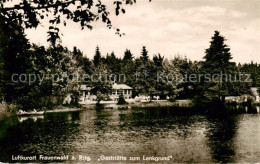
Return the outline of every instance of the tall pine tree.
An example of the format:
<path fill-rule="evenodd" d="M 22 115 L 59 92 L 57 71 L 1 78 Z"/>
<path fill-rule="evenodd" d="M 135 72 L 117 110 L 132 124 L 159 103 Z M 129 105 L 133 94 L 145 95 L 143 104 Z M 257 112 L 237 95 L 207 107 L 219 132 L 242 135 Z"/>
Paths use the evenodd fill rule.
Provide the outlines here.
<path fill-rule="evenodd" d="M 204 57 L 205 61 L 203 67 L 212 71 L 209 72 L 213 72 L 218 73 L 221 71 L 224 72 L 228 70 L 230 67 L 235 65 L 229 61 L 232 59 L 230 52 L 230 48 L 224 43 L 225 39 L 223 36 L 222 37 L 218 31 L 215 31 L 215 33 L 213 37 L 212 36 L 212 41 L 210 42 L 210 46 L 206 51 L 205 50 L 206 54 Z"/>
<path fill-rule="evenodd" d="M 132 60 L 133 59 L 133 55 L 129 49 L 126 49 L 126 52 L 125 50 L 123 60 Z"/>
<path fill-rule="evenodd" d="M 145 46 L 143 46 L 140 59 L 144 62 L 147 62 L 149 60 L 148 51 L 147 51 Z"/>
<path fill-rule="evenodd" d="M 204 83 L 204 92 L 205 96 L 211 99 L 217 99 L 223 101 L 225 100 L 225 96 L 229 94 L 230 94 L 231 80 L 230 82 L 229 76 L 230 76 L 234 73 L 235 69 L 235 63 L 229 61 L 232 59 L 230 52 L 230 48 L 225 44 L 225 40 L 227 40 L 222 36 L 220 35 L 219 31 L 215 31 L 215 33 L 210 42 L 210 47 L 205 51 L 206 55 L 204 57 L 205 61 L 203 63 L 202 69 L 204 74 L 210 74 L 212 78 L 211 81 L 207 82 Z M 214 76 L 212 75 L 216 74 L 219 76 Z"/>
<path fill-rule="evenodd" d="M 96 50 L 94 57 L 94 60 L 93 61 L 95 66 L 98 66 L 101 60 L 101 54 L 98 46 L 97 45 Z"/>

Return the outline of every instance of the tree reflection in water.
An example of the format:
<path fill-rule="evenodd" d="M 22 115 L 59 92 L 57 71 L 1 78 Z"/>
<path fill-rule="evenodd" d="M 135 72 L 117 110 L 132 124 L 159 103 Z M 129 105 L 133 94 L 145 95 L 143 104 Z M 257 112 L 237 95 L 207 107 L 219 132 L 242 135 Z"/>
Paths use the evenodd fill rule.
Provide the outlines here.
<path fill-rule="evenodd" d="M 236 150 L 235 146 L 234 141 L 237 131 L 238 126 L 239 115 L 230 116 L 226 116 L 222 115 L 224 116 L 215 116 L 217 117 L 210 116 L 206 117 L 208 118 L 209 125 L 208 130 L 206 136 L 208 139 L 208 143 L 206 144 L 210 147 L 211 151 L 212 157 L 213 162 L 217 162 L 232 163 L 236 162 L 235 159 L 235 150 Z"/>

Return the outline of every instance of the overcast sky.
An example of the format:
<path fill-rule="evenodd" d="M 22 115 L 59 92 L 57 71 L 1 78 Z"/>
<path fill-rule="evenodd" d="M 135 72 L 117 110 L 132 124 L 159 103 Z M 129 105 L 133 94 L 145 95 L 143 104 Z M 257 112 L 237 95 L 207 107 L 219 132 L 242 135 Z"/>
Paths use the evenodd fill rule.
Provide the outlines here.
<path fill-rule="evenodd" d="M 108 29 L 100 23 L 95 23 L 95 28 L 91 31 L 86 29 L 82 31 L 78 24 L 68 22 L 66 28 L 60 28 L 63 34 L 62 39 L 62 43 L 70 49 L 75 46 L 82 50 L 87 57 L 92 58 L 94 54 L 97 44 L 100 48 L 101 52 L 104 56 L 108 53 L 115 52 L 116 56 L 123 57 L 124 50 L 129 48 L 136 58 L 140 56 L 142 46 L 146 46 L 150 57 L 159 53 L 170 59 L 171 59 L 177 54 L 183 55 L 192 60 L 201 60 L 205 54 L 205 49 L 209 47 L 209 42 L 215 30 L 219 30 L 221 34 L 227 39 L 226 44 L 230 46 L 233 59 L 233 61 L 242 63 L 254 61 L 260 63 L 260 0 L 246 0 L 242 1 L 238 0 L 188 0 L 154 0 L 150 3 L 146 0 L 139 0 L 136 5 L 126 7 L 126 14 L 118 16 L 111 15 L 113 25 L 121 29 L 126 35 L 122 37 L 115 35 L 115 31 Z M 43 26 L 36 29 L 26 30 L 26 33 L 31 42 L 47 45 L 47 35 L 48 25 L 42 24 Z"/>

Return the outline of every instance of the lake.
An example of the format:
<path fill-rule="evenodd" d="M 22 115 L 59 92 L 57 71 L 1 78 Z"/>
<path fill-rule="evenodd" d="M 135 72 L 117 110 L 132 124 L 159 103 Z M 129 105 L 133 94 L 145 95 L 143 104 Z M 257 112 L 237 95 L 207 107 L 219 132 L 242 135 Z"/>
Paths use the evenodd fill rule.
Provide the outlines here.
<path fill-rule="evenodd" d="M 98 162 L 107 159 L 111 156 L 117 156 L 129 158 L 134 157 L 134 161 L 126 160 L 129 162 L 155 162 L 153 157 L 164 157 L 169 160 L 158 162 L 223 162 L 242 163 L 247 162 L 251 163 L 260 162 L 260 114 L 248 114 L 226 115 L 219 116 L 201 114 L 177 113 L 172 108 L 148 109 L 106 110 L 87 110 L 79 112 L 67 113 L 45 114 L 44 116 L 30 117 L 14 117 L 0 121 L 0 162 L 31 162 L 22 160 L 11 160 L 15 157 L 19 156 L 37 156 L 36 162 L 44 162 L 38 159 L 40 155 L 50 157 L 68 155 L 69 159 L 53 160 L 59 162 L 85 162 L 91 158 L 91 162 Z M 109 162 L 124 162 L 124 159 L 119 159 Z M 79 159 L 80 154 L 83 159 Z M 51 162 L 52 160 L 46 160 L 46 161 Z"/>

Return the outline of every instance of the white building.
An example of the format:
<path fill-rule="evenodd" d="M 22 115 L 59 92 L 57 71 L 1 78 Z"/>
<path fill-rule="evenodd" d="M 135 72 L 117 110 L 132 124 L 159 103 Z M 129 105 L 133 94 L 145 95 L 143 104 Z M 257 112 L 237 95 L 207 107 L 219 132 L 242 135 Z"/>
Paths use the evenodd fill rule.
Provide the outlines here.
<path fill-rule="evenodd" d="M 113 100 L 118 100 L 119 96 L 122 95 L 123 95 L 125 99 L 129 99 L 132 98 L 132 89 L 131 87 L 126 85 L 127 84 L 120 84 L 114 83 L 112 86 L 112 93 L 110 94 L 110 98 Z M 96 99 L 96 95 L 91 94 L 91 87 L 86 85 L 81 85 L 80 88 L 81 92 L 82 90 L 82 95 L 83 101 L 88 100 L 92 100 L 92 101 Z"/>
<path fill-rule="evenodd" d="M 123 95 L 125 99 L 129 99 L 132 98 L 132 89 L 131 87 L 126 85 L 127 84 L 118 84 L 116 83 L 112 85 L 112 93 L 111 98 L 114 99 L 118 99 L 119 97 L 119 95 Z"/>

